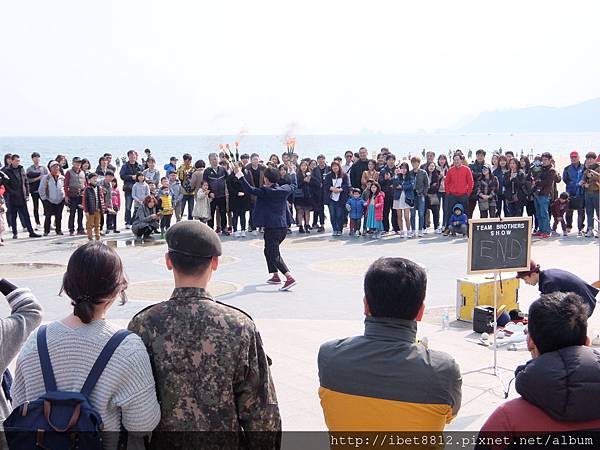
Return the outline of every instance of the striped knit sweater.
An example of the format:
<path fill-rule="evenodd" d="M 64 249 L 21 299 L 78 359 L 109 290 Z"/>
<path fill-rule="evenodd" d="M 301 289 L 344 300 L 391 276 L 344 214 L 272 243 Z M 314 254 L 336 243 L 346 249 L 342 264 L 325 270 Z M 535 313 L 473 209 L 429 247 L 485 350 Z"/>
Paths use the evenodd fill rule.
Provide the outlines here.
<path fill-rule="evenodd" d="M 19 289 L 4 280 L 0 280 L 0 289 L 5 295 L 11 309 L 11 313 L 8 317 L 0 319 L 0 376 L 9 365 L 18 353 L 21 347 L 31 332 L 40 324 L 42 316 L 42 308 L 29 289 L 23 288 Z M 5 418 L 9 415 L 12 409 L 5 397 L 4 392 L 0 388 L 0 420 L 3 422 Z"/>
<path fill-rule="evenodd" d="M 145 346 L 138 336 L 132 334 L 126 338 L 116 350 L 101 376 L 89 399 L 91 404 L 102 416 L 105 431 L 119 431 L 122 423 L 127 431 L 152 431 L 160 421 L 160 408 L 157 401 L 153 376 L 149 358 Z M 98 320 L 74 329 L 70 328 L 58 321 L 49 323 L 47 329 L 48 348 L 57 384 L 58 391 L 80 391 L 93 365 L 105 344 L 118 329 L 105 320 Z M 19 405 L 26 401 L 33 401 L 45 393 L 45 389 L 37 350 L 36 333 L 32 333 L 18 357 L 12 394 L 14 404 Z"/>

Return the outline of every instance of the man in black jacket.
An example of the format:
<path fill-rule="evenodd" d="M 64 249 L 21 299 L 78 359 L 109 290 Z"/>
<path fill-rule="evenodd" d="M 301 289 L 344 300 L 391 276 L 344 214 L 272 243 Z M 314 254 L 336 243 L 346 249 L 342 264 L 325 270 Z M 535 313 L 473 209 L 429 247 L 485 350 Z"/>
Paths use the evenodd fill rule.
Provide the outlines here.
<path fill-rule="evenodd" d="M 8 179 L 4 181 L 7 193 L 10 198 L 8 213 L 12 227 L 13 235 L 13 239 L 18 239 L 17 223 L 16 219 L 18 214 L 21 221 L 25 226 L 29 233 L 29 237 L 36 238 L 41 236 L 36 234 L 32 226 L 30 216 L 28 211 L 27 204 L 29 197 L 29 186 L 27 180 L 25 169 L 20 165 L 20 156 L 14 153 L 11 158 L 11 164 L 4 171 Z"/>
<path fill-rule="evenodd" d="M 217 206 L 219 209 L 220 219 L 222 234 L 226 236 L 231 235 L 227 230 L 227 213 L 226 186 L 227 172 L 223 167 L 218 164 L 218 155 L 215 153 L 210 153 L 209 158 L 210 167 L 206 168 L 203 174 L 203 181 L 208 182 L 210 192 L 209 196 L 212 200 L 210 205 L 211 211 L 210 210 L 211 217 L 208 224 L 211 228 L 215 227 L 214 218 Z"/>
<path fill-rule="evenodd" d="M 361 181 L 363 172 L 368 170 L 368 152 L 366 148 L 362 147 L 359 150 L 359 160 L 354 163 L 351 170 L 350 175 L 350 183 L 353 188 L 357 188 L 362 190 Z"/>
<path fill-rule="evenodd" d="M 596 297 L 598 290 L 585 282 L 584 280 L 569 272 L 559 269 L 549 269 L 542 271 L 539 264 L 532 260 L 530 262 L 530 271 L 517 272 L 517 278 L 521 278 L 527 284 L 532 285 L 539 285 L 539 291 L 543 294 L 549 294 L 555 292 L 560 292 L 567 293 L 572 292 L 577 294 L 587 306 L 588 317 L 592 315 L 596 305 Z"/>
<path fill-rule="evenodd" d="M 142 166 L 137 161 L 137 152 L 130 150 L 127 152 L 128 162 L 121 167 L 120 171 L 120 175 L 123 182 L 123 191 L 125 195 L 125 220 L 126 228 L 129 229 L 132 223 L 131 209 L 133 205 L 132 188 L 136 181 L 136 174 L 143 171 Z"/>
<path fill-rule="evenodd" d="M 319 226 L 316 232 L 324 232 L 325 213 L 324 210 L 325 201 L 324 184 L 325 176 L 332 170 L 326 163 L 325 155 L 319 155 L 317 158 L 317 165 L 312 172 L 312 177 L 319 182 L 319 188 L 316 188 L 312 193 L 315 205 L 314 208 L 313 222 L 312 227 L 316 228 L 318 222 Z"/>
<path fill-rule="evenodd" d="M 390 232 L 390 211 L 391 213 L 391 227 L 395 233 L 399 231 L 397 216 L 397 210 L 392 209 L 393 203 L 393 179 L 395 175 L 396 165 L 396 160 L 394 154 L 386 154 L 386 165 L 381 169 L 378 182 L 379 181 L 381 188 L 385 195 L 384 204 L 383 226 L 385 232 Z"/>

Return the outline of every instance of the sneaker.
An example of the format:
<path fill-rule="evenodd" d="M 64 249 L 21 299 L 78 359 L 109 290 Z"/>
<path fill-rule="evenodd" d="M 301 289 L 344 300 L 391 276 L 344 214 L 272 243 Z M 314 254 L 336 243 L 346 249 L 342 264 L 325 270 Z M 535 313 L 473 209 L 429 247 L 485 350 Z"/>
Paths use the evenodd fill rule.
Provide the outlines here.
<path fill-rule="evenodd" d="M 566 231 L 563 232 L 563 237 L 567 237 L 568 236 L 568 232 Z"/>
<path fill-rule="evenodd" d="M 75 234 L 74 231 L 69 231 L 69 236 L 73 236 Z"/>
<path fill-rule="evenodd" d="M 87 234 L 85 230 L 77 230 L 77 235 L 87 235 Z"/>
<path fill-rule="evenodd" d="M 287 232 L 288 235 L 292 234 L 292 232 L 291 228 L 289 228 L 288 227 Z"/>
<path fill-rule="evenodd" d="M 579 237 L 583 237 L 583 232 L 582 231 L 578 231 L 577 237 L 578 236 Z"/>
<path fill-rule="evenodd" d="M 253 231 L 252 229 L 252 235 L 257 236 L 258 236 L 258 230 L 254 229 Z"/>
<path fill-rule="evenodd" d="M 588 230 L 585 235 L 585 237 L 589 238 L 594 237 L 594 234 L 592 230 Z"/>
<path fill-rule="evenodd" d="M 445 229 L 442 233 L 444 236 L 448 236 L 450 233 L 450 229 Z"/>
<path fill-rule="evenodd" d="M 114 233 L 119 234 L 120 232 L 121 231 L 114 229 L 116 230 L 112 230 L 113 232 Z"/>
<path fill-rule="evenodd" d="M 231 233 L 229 231 L 225 230 L 223 232 L 222 230 L 222 235 L 225 236 L 230 236 Z"/>
<path fill-rule="evenodd" d="M 310 234 L 310 228 L 307 226 L 305 230 L 306 235 L 307 234 Z"/>
<path fill-rule="evenodd" d="M 424 234 L 423 230 L 419 230 L 418 235 L 418 237 L 423 237 L 424 235 Z"/>
<path fill-rule="evenodd" d="M 47 237 L 49 234 L 49 232 L 44 232 L 43 235 L 45 237 Z"/>
<path fill-rule="evenodd" d="M 326 229 L 322 226 L 321 226 L 317 228 L 317 232 L 319 233 L 323 233 L 325 230 Z"/>
<path fill-rule="evenodd" d="M 560 234 L 556 231 L 552 231 L 551 234 L 552 237 L 558 237 L 559 235 Z"/>
<path fill-rule="evenodd" d="M 233 235 L 235 238 L 239 238 L 241 237 L 241 233 L 239 231 L 235 231 L 234 233 L 233 231 Z"/>
<path fill-rule="evenodd" d="M 299 234 L 305 234 L 305 231 L 302 225 L 300 225 L 298 231 Z"/>
<path fill-rule="evenodd" d="M 427 228 L 423 230 L 421 234 L 428 234 L 428 228 Z"/>
<path fill-rule="evenodd" d="M 265 283 L 270 284 L 280 284 L 281 282 L 281 280 L 278 274 L 275 274 Z"/>
<path fill-rule="evenodd" d="M 42 236 L 34 232 L 30 232 L 29 235 L 30 238 L 41 238 Z"/>
<path fill-rule="evenodd" d="M 551 235 L 546 233 L 540 233 L 538 237 L 541 239 L 547 239 L 551 237 Z"/>
<path fill-rule="evenodd" d="M 242 238 L 246 238 L 246 231 L 244 230 L 243 229 L 240 233 L 240 234 Z"/>
<path fill-rule="evenodd" d="M 104 233 L 106 235 L 110 234 L 111 230 L 107 229 Z"/>
<path fill-rule="evenodd" d="M 126 224 L 125 227 L 128 231 L 130 229 L 130 225 L 128 224 Z"/>
<path fill-rule="evenodd" d="M 400 230 L 401 238 L 407 238 L 408 236 L 407 231 L 403 230 L 401 232 Z"/>
<path fill-rule="evenodd" d="M 307 231 L 311 230 L 313 228 L 311 226 L 307 224 L 305 227 Z"/>
<path fill-rule="evenodd" d="M 415 235 L 414 231 L 412 230 L 408 232 L 408 236 L 409 238 L 413 238 Z"/>
<path fill-rule="evenodd" d="M 296 280 L 290 276 L 290 277 L 287 278 L 284 284 L 279 290 L 282 291 L 287 291 L 291 289 L 292 287 L 296 285 Z"/>
<path fill-rule="evenodd" d="M 61 236 L 63 235 L 63 232 L 59 230 L 60 231 L 56 231 L 56 235 Z"/>
<path fill-rule="evenodd" d="M 440 227 L 441 228 L 437 228 L 435 231 L 436 234 L 442 234 L 442 228 Z"/>

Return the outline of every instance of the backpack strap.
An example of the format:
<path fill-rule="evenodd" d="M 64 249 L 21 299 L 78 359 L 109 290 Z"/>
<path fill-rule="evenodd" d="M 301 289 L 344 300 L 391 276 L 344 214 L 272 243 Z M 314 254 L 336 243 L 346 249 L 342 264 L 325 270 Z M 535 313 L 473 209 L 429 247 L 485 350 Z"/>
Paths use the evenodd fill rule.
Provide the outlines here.
<path fill-rule="evenodd" d="M 47 325 L 43 325 L 38 329 L 37 336 L 37 341 L 38 353 L 46 392 L 54 392 L 57 390 L 56 383 L 50 358 L 47 343 Z"/>
<path fill-rule="evenodd" d="M 85 396 L 89 397 L 102 373 L 115 351 L 121 343 L 131 332 L 127 330 L 119 330 L 112 336 L 102 350 L 91 370 L 80 392 Z"/>

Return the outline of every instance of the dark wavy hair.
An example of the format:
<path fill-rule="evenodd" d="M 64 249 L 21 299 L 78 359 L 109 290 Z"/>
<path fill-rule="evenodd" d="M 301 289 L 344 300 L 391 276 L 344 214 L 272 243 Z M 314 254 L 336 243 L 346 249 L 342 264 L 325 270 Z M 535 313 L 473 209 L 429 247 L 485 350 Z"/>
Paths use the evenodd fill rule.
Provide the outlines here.
<path fill-rule="evenodd" d="M 126 302 L 125 291 L 129 285 L 124 272 L 122 261 L 114 249 L 99 242 L 90 242 L 75 250 L 69 260 L 64 276 L 60 294 L 64 292 L 68 295 L 74 308 L 74 314 L 85 324 L 92 322 L 96 306 L 112 300 L 118 296 L 121 296 L 121 305 Z"/>

